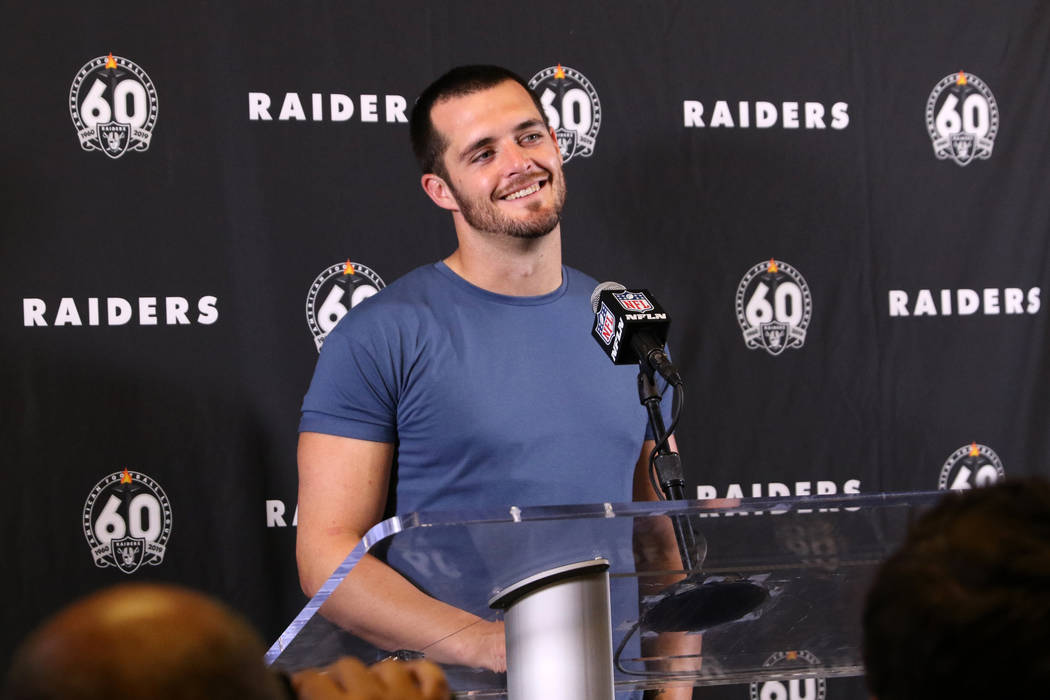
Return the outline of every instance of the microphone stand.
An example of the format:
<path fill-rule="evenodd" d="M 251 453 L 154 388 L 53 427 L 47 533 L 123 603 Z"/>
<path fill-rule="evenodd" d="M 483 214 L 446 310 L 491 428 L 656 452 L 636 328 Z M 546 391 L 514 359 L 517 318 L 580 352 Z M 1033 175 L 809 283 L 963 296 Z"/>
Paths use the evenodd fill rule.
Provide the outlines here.
<path fill-rule="evenodd" d="M 684 475 L 679 453 L 671 450 L 667 438 L 667 433 L 660 408 L 661 397 L 655 382 L 653 370 L 644 358 L 640 363 L 638 378 L 638 390 L 640 402 L 647 409 L 649 421 L 657 446 L 657 453 L 654 462 L 658 483 L 667 500 L 685 500 Z M 700 567 L 706 554 L 706 539 L 696 530 L 692 517 L 680 514 L 671 516 L 672 523 L 683 567 L 687 571 L 694 571 Z M 702 545 L 704 552 L 700 553 L 698 545 Z M 678 391 L 677 387 L 672 387 L 673 391 Z"/>
<path fill-rule="evenodd" d="M 743 579 L 708 582 L 701 568 L 707 553 L 707 540 L 696 526 L 695 518 L 687 513 L 670 516 L 683 567 L 688 577 L 665 589 L 659 600 L 643 613 L 638 623 L 655 632 L 674 631 L 697 632 L 742 618 L 762 605 L 770 596 L 765 588 Z M 651 427 L 657 443 L 657 453 L 653 462 L 660 488 L 668 500 L 685 500 L 684 477 L 679 454 L 671 450 L 667 442 L 667 433 L 660 410 L 661 397 L 655 383 L 653 369 L 646 360 L 642 358 L 638 378 L 639 399 L 647 410 Z M 618 669 L 625 670 L 618 660 L 626 638 L 616 654 Z M 657 672 L 634 675 L 662 675 Z"/>

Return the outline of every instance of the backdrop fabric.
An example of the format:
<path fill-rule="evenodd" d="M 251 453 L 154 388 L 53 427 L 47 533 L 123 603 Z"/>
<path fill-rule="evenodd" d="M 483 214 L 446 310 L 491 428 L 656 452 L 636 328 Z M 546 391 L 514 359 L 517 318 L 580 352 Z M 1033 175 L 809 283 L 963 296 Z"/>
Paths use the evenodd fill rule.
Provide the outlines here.
<path fill-rule="evenodd" d="M 1050 267 L 1050 82 L 1050 5 L 1034 0 L 997 4 L 978 0 L 739 2 L 443 2 L 164 3 L 97 7 L 60 1 L 6 7 L 0 54 L 6 69 L 0 140 L 3 170 L 0 248 L 0 430 L 6 551 L 4 656 L 43 617 L 80 594 L 129 579 L 173 580 L 214 594 L 239 609 L 272 640 L 304 603 L 294 564 L 298 414 L 325 332 L 356 303 L 405 273 L 449 254 L 456 245 L 450 220 L 423 195 L 409 145 L 407 116 L 418 91 L 447 68 L 466 63 L 503 64 L 532 82 L 559 137 L 569 190 L 562 229 L 565 263 L 596 277 L 650 290 L 673 317 L 670 341 L 688 391 L 678 434 L 690 495 L 701 497 L 864 493 L 982 486 L 1008 476 L 1047 474 L 1050 346 L 1042 292 Z M 829 697 L 865 697 L 858 680 L 831 679 Z M 744 698 L 738 685 L 712 692 Z"/>

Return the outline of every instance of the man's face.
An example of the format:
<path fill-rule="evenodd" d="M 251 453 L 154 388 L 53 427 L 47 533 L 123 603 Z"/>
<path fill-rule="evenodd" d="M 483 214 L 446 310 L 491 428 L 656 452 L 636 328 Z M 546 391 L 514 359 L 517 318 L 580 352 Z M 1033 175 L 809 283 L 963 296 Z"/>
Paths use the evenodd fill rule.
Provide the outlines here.
<path fill-rule="evenodd" d="M 433 106 L 431 113 L 433 125 L 448 145 L 441 158 L 447 175 L 445 179 L 463 217 L 470 226 L 479 231 L 521 238 L 539 238 L 549 233 L 558 225 L 565 197 L 561 155 L 556 142 L 526 91 L 514 81 L 506 81 L 486 90 L 441 101 Z"/>

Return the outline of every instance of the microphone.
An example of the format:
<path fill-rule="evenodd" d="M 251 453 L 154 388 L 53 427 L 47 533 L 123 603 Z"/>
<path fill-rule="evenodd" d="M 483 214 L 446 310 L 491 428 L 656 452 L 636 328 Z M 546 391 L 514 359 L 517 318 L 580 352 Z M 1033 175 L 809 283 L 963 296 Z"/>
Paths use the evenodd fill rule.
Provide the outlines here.
<path fill-rule="evenodd" d="M 597 285 L 591 295 L 591 305 L 597 319 L 591 334 L 614 364 L 632 364 L 639 363 L 658 372 L 673 386 L 681 386 L 683 382 L 678 370 L 670 361 L 663 349 L 666 342 L 670 321 L 669 317 L 647 289 L 629 290 L 619 283 L 606 281 Z"/>

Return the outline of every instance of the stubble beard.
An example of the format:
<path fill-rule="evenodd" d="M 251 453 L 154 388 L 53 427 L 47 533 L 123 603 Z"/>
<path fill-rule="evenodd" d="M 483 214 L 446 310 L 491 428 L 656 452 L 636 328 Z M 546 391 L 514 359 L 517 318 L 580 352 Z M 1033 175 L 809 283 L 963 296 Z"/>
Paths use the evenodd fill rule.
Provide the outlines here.
<path fill-rule="evenodd" d="M 553 187 L 555 196 L 553 205 L 550 210 L 536 216 L 521 220 L 510 217 L 499 211 L 496 204 L 490 200 L 474 199 L 462 196 L 448 178 L 447 183 L 459 206 L 459 211 L 468 224 L 476 230 L 521 239 L 537 239 L 546 236 L 558 226 L 566 195 L 564 179 L 551 173 L 545 187 Z"/>

